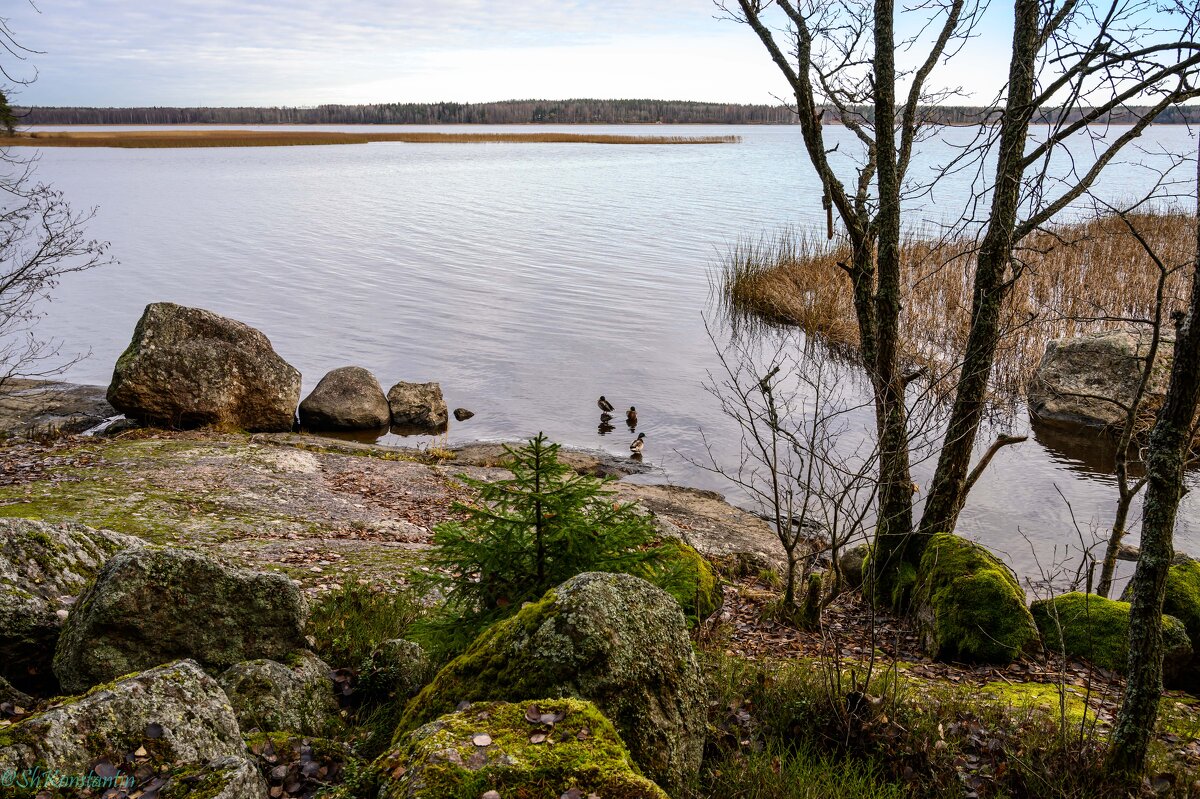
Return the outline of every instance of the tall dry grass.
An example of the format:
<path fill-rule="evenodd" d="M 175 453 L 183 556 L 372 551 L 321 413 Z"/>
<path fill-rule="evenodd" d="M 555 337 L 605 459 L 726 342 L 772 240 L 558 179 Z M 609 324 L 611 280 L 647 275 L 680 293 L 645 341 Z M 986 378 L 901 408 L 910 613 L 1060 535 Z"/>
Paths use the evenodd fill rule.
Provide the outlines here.
<path fill-rule="evenodd" d="M 1128 320 L 1149 318 L 1153 314 L 1158 269 L 1119 217 L 1103 217 L 1033 235 L 1023 243 L 1018 256 L 1026 269 L 1006 303 L 1003 316 L 1004 336 L 994 369 L 993 386 L 996 393 L 1011 397 L 1024 393 L 1049 340 L 1133 324 Z M 722 269 L 720 291 L 726 310 L 734 321 L 762 320 L 795 325 L 837 347 L 853 350 L 858 347 L 858 331 L 849 278 L 836 263 L 850 261 L 848 245 L 790 231 L 755 242 L 741 242 L 728 253 Z M 969 332 L 976 243 L 973 239 L 934 240 L 910 235 L 902 244 L 904 294 L 902 351 L 908 364 L 952 377 Z M 1129 217 L 1166 266 L 1186 265 L 1195 258 L 1195 215 L 1169 211 Z M 1166 318 L 1185 307 L 1190 286 L 1181 269 L 1166 282 Z"/>
<path fill-rule="evenodd" d="M 724 144 L 741 142 L 741 136 L 644 136 L 579 133 L 507 133 L 371 132 L 283 131 L 188 129 L 184 130 L 116 131 L 41 131 L 0 137 L 0 146 L 163 148 L 277 146 L 356 144 L 372 142 L 438 143 L 579 143 L 602 144 Z"/>

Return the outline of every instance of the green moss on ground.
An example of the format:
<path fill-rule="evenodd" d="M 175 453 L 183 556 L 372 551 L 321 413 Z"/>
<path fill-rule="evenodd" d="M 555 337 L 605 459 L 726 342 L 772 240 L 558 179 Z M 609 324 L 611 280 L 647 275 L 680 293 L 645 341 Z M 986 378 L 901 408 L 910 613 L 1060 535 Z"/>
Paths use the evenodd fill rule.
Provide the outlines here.
<path fill-rule="evenodd" d="M 1126 670 L 1128 659 L 1129 604 L 1080 592 L 1073 592 L 1046 600 L 1035 601 L 1032 606 L 1032 614 L 1044 638 L 1046 647 L 1053 652 L 1065 652 L 1066 656 L 1083 658 L 1102 668 L 1120 673 Z M 1184 623 L 1172 616 L 1163 615 L 1164 669 L 1170 673 L 1191 658 L 1191 646 Z"/>
<path fill-rule="evenodd" d="M 1012 571 L 998 558 L 980 545 L 955 535 L 940 533 L 931 537 L 922 557 L 914 591 L 914 606 L 924 642 L 931 656 L 941 659 L 996 663 L 1009 663 L 1038 640 L 1038 631 L 1025 603 L 1025 595 Z"/>

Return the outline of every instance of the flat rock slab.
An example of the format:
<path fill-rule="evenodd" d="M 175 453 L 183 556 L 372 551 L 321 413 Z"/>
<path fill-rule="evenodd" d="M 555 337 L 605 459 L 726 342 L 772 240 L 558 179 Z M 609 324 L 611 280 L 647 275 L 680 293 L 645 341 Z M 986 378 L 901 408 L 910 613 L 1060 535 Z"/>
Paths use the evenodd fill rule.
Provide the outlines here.
<path fill-rule="evenodd" d="M 117 411 L 106 401 L 106 387 L 14 378 L 7 381 L 0 391 L 0 433 L 19 435 L 55 430 L 70 433 L 83 432 L 116 415 Z"/>

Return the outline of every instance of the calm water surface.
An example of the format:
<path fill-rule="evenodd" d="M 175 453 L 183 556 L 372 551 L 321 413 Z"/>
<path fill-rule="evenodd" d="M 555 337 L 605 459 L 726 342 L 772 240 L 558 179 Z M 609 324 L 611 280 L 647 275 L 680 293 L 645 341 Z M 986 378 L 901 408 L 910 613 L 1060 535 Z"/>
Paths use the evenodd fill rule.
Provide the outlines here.
<path fill-rule="evenodd" d="M 604 393 L 620 408 L 636 404 L 655 474 L 647 478 L 730 491 L 730 485 L 688 463 L 701 454 L 701 429 L 731 463 L 737 452 L 730 425 L 701 385 L 717 363 L 703 323 L 718 255 L 737 239 L 792 226 L 823 226 L 820 196 L 794 127 L 654 127 L 587 129 L 638 134 L 740 134 L 742 144 L 710 146 L 629 146 L 562 144 L 413 144 L 227 149 L 47 149 L 41 152 L 40 176 L 65 191 L 77 208 L 97 207 L 90 234 L 110 241 L 119 265 L 66 279 L 57 291 L 42 330 L 62 341 L 65 352 L 91 351 L 67 376 L 77 382 L 105 383 L 145 304 L 163 300 L 210 309 L 264 330 L 280 354 L 303 372 L 306 392 L 331 368 L 357 363 L 375 372 L 385 389 L 395 381 L 440 381 L 449 404 L 475 410 L 476 418 L 450 427 L 449 441 L 519 438 L 543 431 L 561 443 L 625 454 L 631 436 L 623 425 L 607 437 L 598 434 L 595 398 Z M 1001 452 L 972 494 L 959 531 L 1007 554 L 1020 573 L 1032 576 L 1078 542 L 1061 490 L 1082 526 L 1105 525 L 1116 498 L 1109 476 L 1097 473 L 1088 453 L 1056 441 L 1032 440 Z M 960 175 L 942 186 L 922 214 L 932 223 L 959 215 L 968 187 Z M 1134 165 L 1115 168 L 1103 188 L 1111 198 L 1125 197 L 1150 183 L 1151 175 Z M 1185 498 L 1176 546 L 1200 553 L 1200 510 L 1194 493 Z M 1187 153 L 1192 146 L 1183 127 L 1155 128 L 1154 141 Z M 945 146 L 931 141 L 919 169 L 928 169 Z M 923 484 L 931 466 L 914 475 Z"/>

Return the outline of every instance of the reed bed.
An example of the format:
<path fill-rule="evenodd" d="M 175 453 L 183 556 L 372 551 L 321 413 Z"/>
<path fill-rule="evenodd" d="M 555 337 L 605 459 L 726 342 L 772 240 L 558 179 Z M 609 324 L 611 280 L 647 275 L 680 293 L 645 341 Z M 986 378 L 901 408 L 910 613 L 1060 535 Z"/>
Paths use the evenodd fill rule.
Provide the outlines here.
<path fill-rule="evenodd" d="M 0 146 L 161 148 L 339 145 L 378 142 L 426 143 L 560 143 L 654 145 L 695 144 L 729 144 L 741 142 L 741 136 L 647 136 L 549 132 L 513 133 L 375 132 L 213 130 L 195 130 L 107 131 L 49 131 L 27 132 L 0 138 Z"/>
<path fill-rule="evenodd" d="M 1024 394 L 1049 340 L 1135 324 L 1128 320 L 1149 318 L 1153 314 L 1158 269 L 1120 218 L 1104 217 L 1034 235 L 1023 242 L 1018 256 L 1027 268 L 1008 300 L 1003 315 L 1004 336 L 993 374 L 993 391 L 1010 399 Z M 849 246 L 789 230 L 772 238 L 739 243 L 728 253 L 721 274 L 721 298 L 733 322 L 762 321 L 796 325 L 836 347 L 853 351 L 859 344 L 849 278 L 836 263 L 850 261 Z M 969 328 L 977 241 L 963 237 L 942 241 L 913 235 L 902 243 L 904 294 L 902 351 L 909 365 L 952 378 L 956 365 L 953 359 L 964 350 Z M 1168 267 L 1184 266 L 1195 259 L 1195 215 L 1166 210 L 1129 218 Z M 1183 270 L 1177 270 L 1166 283 L 1165 334 L 1172 335 L 1170 313 L 1185 309 L 1190 285 Z"/>

